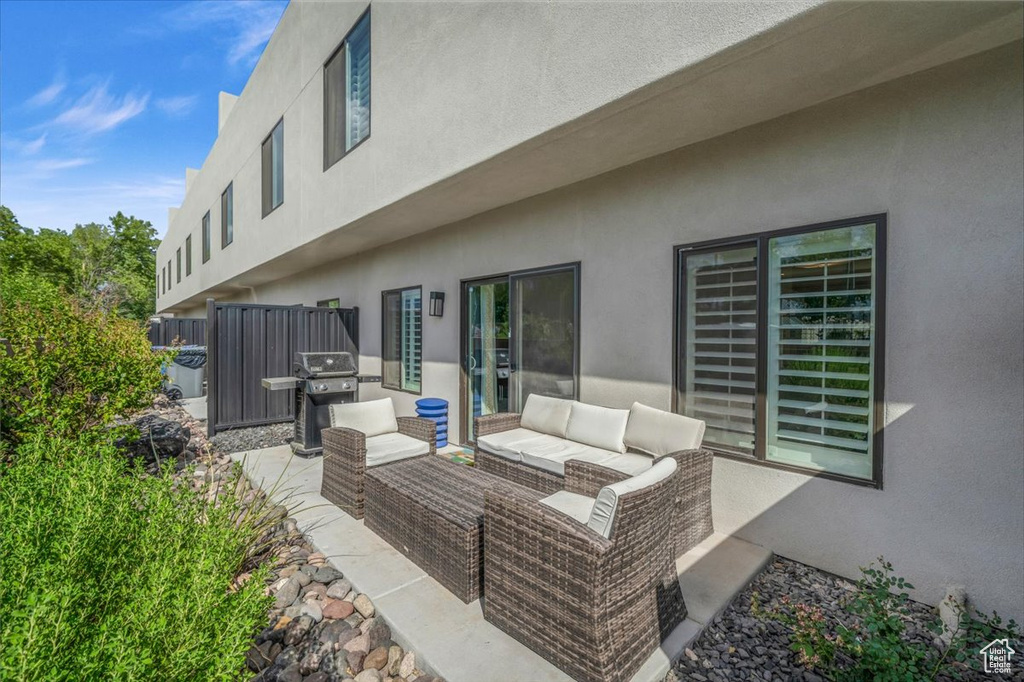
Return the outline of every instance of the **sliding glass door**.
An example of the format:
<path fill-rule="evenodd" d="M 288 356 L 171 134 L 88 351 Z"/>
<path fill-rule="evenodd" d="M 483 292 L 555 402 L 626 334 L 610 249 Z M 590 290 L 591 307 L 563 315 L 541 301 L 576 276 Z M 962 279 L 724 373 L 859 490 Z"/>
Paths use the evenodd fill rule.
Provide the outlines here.
<path fill-rule="evenodd" d="M 574 399 L 578 394 L 579 265 L 574 264 L 521 272 L 464 282 L 462 290 L 463 383 L 462 398 L 462 442 L 474 442 L 473 417 L 508 411 L 519 411 L 531 393 Z"/>

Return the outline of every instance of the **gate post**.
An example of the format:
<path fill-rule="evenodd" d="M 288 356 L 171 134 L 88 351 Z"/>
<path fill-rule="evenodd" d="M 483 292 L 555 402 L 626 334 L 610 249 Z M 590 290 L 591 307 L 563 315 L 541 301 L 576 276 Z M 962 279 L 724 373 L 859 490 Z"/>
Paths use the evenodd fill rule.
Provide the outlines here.
<path fill-rule="evenodd" d="M 214 298 L 207 298 L 207 305 L 206 343 L 207 349 L 207 437 L 212 438 L 216 432 L 217 408 L 217 338 L 218 334 L 216 314 L 216 304 Z"/>

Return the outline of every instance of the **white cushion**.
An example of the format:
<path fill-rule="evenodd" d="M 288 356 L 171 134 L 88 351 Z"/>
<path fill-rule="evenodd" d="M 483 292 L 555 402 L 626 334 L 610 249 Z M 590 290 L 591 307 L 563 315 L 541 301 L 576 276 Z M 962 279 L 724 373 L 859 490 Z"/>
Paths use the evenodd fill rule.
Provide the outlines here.
<path fill-rule="evenodd" d="M 658 461 L 649 469 L 643 473 L 620 482 L 605 487 L 600 490 L 594 504 L 593 509 L 587 524 L 594 531 L 610 539 L 620 496 L 650 486 L 667 478 L 675 472 L 677 464 L 673 458 L 665 458 Z"/>
<path fill-rule="evenodd" d="M 520 423 L 521 427 L 542 433 L 562 438 L 566 437 L 566 430 L 573 401 L 556 398 L 536 394 L 532 394 L 527 397 L 526 403 L 522 411 Z"/>
<path fill-rule="evenodd" d="M 422 455 L 429 454 L 430 448 L 429 443 L 401 433 L 388 433 L 366 438 L 366 467 L 368 468 L 391 462 Z"/>
<path fill-rule="evenodd" d="M 377 400 L 351 403 L 330 405 L 329 409 L 331 426 L 349 428 L 364 433 L 367 438 L 383 434 L 398 432 L 398 425 L 391 397 Z"/>
<path fill-rule="evenodd" d="M 565 471 L 565 462 L 571 459 L 576 460 L 581 460 L 599 464 L 610 458 L 619 456 L 618 453 L 562 439 L 558 444 L 552 444 L 540 446 L 531 445 L 522 449 L 522 462 L 529 465 L 563 476 Z"/>
<path fill-rule="evenodd" d="M 649 456 L 635 453 L 624 453 L 600 462 L 602 466 L 624 473 L 630 476 L 634 476 L 644 472 L 650 469 L 656 460 Z"/>
<path fill-rule="evenodd" d="M 522 428 L 518 428 L 478 437 L 477 444 L 486 452 L 518 462 L 523 460 L 521 454 L 524 447 L 531 446 L 541 446 L 561 443 L 562 439 L 553 436 Z"/>
<path fill-rule="evenodd" d="M 582 524 L 587 524 L 592 512 L 595 500 L 589 497 L 565 491 L 560 491 L 540 500 L 541 503 L 569 516 Z"/>
<path fill-rule="evenodd" d="M 616 452 L 626 452 L 623 440 L 629 414 L 629 410 L 607 408 L 578 402 L 573 402 L 565 437 L 573 441 Z"/>
<path fill-rule="evenodd" d="M 700 448 L 705 430 L 705 422 L 700 420 L 660 410 L 635 402 L 631 407 L 624 438 L 625 445 L 656 457 L 660 457 L 674 452 Z"/>

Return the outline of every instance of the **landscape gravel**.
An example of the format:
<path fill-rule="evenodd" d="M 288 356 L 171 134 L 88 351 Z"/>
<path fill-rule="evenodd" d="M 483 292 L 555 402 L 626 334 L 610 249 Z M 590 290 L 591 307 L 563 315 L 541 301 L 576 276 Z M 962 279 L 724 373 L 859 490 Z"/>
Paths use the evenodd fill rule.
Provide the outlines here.
<path fill-rule="evenodd" d="M 751 597 L 756 591 L 763 607 L 773 607 L 785 595 L 793 602 L 819 606 L 827 618 L 850 624 L 848 616 L 839 605 L 854 592 L 855 586 L 853 582 L 806 565 L 777 556 L 774 561 L 714 619 L 684 653 L 674 668 L 665 678 L 665 682 L 721 682 L 737 680 L 822 682 L 824 677 L 802 665 L 790 648 L 789 629 L 781 623 L 759 619 L 751 612 Z M 934 616 L 934 608 L 912 601 L 910 607 L 912 618 L 906 625 L 908 639 L 924 644 L 933 642 L 934 636 L 924 625 Z M 1012 676 L 987 675 L 965 670 L 962 679 L 970 681 L 993 680 L 1008 680 L 1024 682 L 1024 667 Z"/>
<path fill-rule="evenodd" d="M 222 454 L 228 454 L 278 446 L 289 443 L 294 435 L 294 426 L 292 422 L 281 423 L 247 428 L 232 429 L 218 433 L 210 440 L 215 451 Z"/>

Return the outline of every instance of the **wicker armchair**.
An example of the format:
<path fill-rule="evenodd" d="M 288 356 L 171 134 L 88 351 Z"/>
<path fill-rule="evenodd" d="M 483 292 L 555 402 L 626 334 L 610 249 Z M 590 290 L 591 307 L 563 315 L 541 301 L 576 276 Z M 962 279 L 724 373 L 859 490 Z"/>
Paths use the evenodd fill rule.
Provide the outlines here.
<path fill-rule="evenodd" d="M 676 577 L 673 544 L 665 516 L 676 486 L 675 474 L 657 483 L 620 496 L 608 538 L 583 523 L 513 489 L 488 491 L 485 497 L 484 547 L 485 618 L 581 682 L 624 682 L 632 677 L 650 654 L 686 616 L 686 607 Z M 570 487 L 577 480 L 566 478 Z"/>
<path fill-rule="evenodd" d="M 323 452 L 323 473 L 321 489 L 322 496 L 338 506 L 355 519 L 363 519 L 364 507 L 364 476 L 367 465 L 367 438 L 365 434 L 354 429 L 335 426 L 322 430 Z M 398 433 L 430 444 L 428 454 L 436 455 L 436 424 L 431 420 L 415 417 L 397 417 Z"/>

